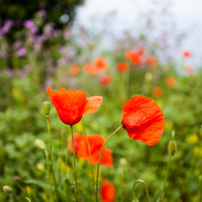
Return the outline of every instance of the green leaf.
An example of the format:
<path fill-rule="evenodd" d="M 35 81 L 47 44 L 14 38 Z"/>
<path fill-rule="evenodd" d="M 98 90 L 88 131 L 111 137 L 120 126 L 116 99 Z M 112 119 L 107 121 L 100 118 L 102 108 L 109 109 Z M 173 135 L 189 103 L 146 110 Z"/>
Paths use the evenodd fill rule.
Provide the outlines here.
<path fill-rule="evenodd" d="M 34 184 L 39 186 L 45 189 L 52 190 L 53 191 L 54 190 L 54 186 L 49 186 L 51 185 L 42 182 L 34 179 L 32 179 L 24 181 L 24 183 L 29 184 Z M 59 188 L 57 188 L 58 191 L 63 194 L 66 195 L 66 193 Z"/>

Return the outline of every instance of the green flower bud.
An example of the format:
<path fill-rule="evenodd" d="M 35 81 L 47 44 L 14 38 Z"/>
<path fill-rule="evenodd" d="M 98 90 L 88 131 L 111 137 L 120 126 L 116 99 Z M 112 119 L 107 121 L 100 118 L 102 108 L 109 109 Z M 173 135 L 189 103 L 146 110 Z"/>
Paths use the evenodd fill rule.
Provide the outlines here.
<path fill-rule="evenodd" d="M 9 186 L 5 185 L 4 187 L 3 185 L 3 191 L 7 194 L 9 194 L 13 192 L 12 188 Z"/>
<path fill-rule="evenodd" d="M 43 107 L 44 113 L 46 116 L 47 118 L 49 116 L 50 110 L 50 102 L 49 101 L 45 101 L 44 103 L 43 101 Z"/>
<path fill-rule="evenodd" d="M 174 141 L 174 136 L 175 134 L 173 130 L 172 133 L 172 139 L 169 143 L 168 150 L 171 155 L 174 156 L 177 151 L 177 145 L 175 139 Z"/>

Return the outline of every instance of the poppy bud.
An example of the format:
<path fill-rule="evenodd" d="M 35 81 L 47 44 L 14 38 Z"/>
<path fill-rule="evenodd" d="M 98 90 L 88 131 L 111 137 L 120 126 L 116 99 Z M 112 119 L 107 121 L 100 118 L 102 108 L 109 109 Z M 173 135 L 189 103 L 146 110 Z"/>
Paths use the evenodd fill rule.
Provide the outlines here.
<path fill-rule="evenodd" d="M 126 158 L 120 158 L 120 164 L 122 165 L 126 165 L 127 163 L 127 162 Z"/>
<path fill-rule="evenodd" d="M 44 165 L 40 163 L 39 162 L 36 166 L 38 170 L 43 171 L 44 169 Z"/>
<path fill-rule="evenodd" d="M 174 139 L 175 132 L 173 130 L 172 133 L 172 139 L 169 143 L 168 149 L 170 154 L 173 156 L 174 156 L 177 151 L 177 145 L 175 140 Z"/>
<path fill-rule="evenodd" d="M 45 150 L 46 148 L 46 146 L 43 140 L 39 139 L 36 139 L 35 141 L 35 145 L 38 149 Z"/>
<path fill-rule="evenodd" d="M 43 107 L 44 113 L 46 116 L 47 118 L 49 116 L 50 110 L 50 102 L 49 101 L 45 101 L 44 103 L 43 101 Z"/>
<path fill-rule="evenodd" d="M 3 185 L 3 191 L 7 194 L 9 194 L 13 192 L 12 188 L 9 186 L 5 185 L 4 187 Z"/>

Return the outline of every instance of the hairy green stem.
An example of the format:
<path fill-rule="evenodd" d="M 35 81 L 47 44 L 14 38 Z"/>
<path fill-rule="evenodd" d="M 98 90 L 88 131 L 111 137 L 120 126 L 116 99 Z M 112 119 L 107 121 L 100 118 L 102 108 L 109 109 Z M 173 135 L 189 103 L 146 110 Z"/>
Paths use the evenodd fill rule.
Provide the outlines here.
<path fill-rule="evenodd" d="M 46 158 L 47 166 L 47 176 L 49 181 L 50 191 L 50 197 L 52 202 L 52 195 L 51 182 L 50 171 L 50 167 L 49 163 L 50 165 L 49 160 L 49 155 L 47 150 L 44 150 Z"/>
<path fill-rule="evenodd" d="M 150 202 L 150 198 L 148 189 L 147 185 L 143 180 L 139 179 L 137 180 L 136 180 L 133 186 L 133 189 L 134 201 L 138 201 L 136 197 L 135 187 L 138 182 L 140 182 L 144 184 L 147 197 L 148 201 L 149 202 Z"/>
<path fill-rule="evenodd" d="M 67 138 L 66 151 L 65 160 L 65 164 L 67 167 L 68 163 L 69 153 L 68 147 L 69 135 Z M 65 175 L 67 179 L 67 172 L 65 167 Z"/>
<path fill-rule="evenodd" d="M 73 165 L 75 178 L 75 182 L 76 196 L 76 201 L 79 202 L 78 189 L 77 179 L 76 164 L 76 163 L 75 148 L 73 134 L 73 125 L 70 125 L 71 134 L 72 138 L 73 150 Z"/>
<path fill-rule="evenodd" d="M 202 198 L 201 193 L 202 195 L 201 191 L 202 193 L 202 175 L 200 175 L 199 180 L 199 194 L 198 192 L 199 195 L 198 202 L 202 202 Z"/>
<path fill-rule="evenodd" d="M 94 176 L 92 164 L 91 151 L 90 145 L 88 140 L 86 131 L 85 127 L 84 118 L 82 118 L 82 122 L 84 134 L 86 138 L 88 148 L 90 163 L 90 168 L 92 177 L 93 191 L 93 196 L 95 193 L 94 194 L 95 191 L 95 185 Z"/>
<path fill-rule="evenodd" d="M 104 143 L 100 150 L 99 159 L 97 167 L 97 171 L 96 182 L 96 194 L 95 192 L 96 196 L 96 202 L 98 202 L 98 192 L 99 186 L 98 188 L 99 184 L 99 170 L 101 158 L 101 154 L 103 149 L 107 142 L 111 139 L 113 135 L 117 133 L 123 126 L 122 124 L 121 126 L 114 131 L 107 139 Z"/>
<path fill-rule="evenodd" d="M 172 153 L 169 154 L 169 159 L 167 168 L 166 175 L 164 180 L 163 189 L 160 195 L 159 201 L 157 202 L 161 202 L 164 196 L 166 184 L 168 175 L 171 162 Z"/>
<path fill-rule="evenodd" d="M 56 198 L 58 202 L 59 202 L 59 197 L 57 189 L 56 176 L 55 178 L 54 168 L 53 159 L 52 144 L 51 130 L 50 129 L 49 118 L 47 115 L 46 119 L 47 117 L 47 124 L 49 136 L 50 148 L 50 152 L 51 166 L 53 179 L 55 188 Z"/>

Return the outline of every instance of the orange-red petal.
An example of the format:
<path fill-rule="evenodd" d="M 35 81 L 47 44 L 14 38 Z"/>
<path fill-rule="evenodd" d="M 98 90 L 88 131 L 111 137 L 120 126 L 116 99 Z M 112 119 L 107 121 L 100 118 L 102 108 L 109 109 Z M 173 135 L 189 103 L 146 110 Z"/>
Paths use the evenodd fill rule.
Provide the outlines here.
<path fill-rule="evenodd" d="M 112 183 L 108 183 L 107 180 L 103 180 L 102 183 L 101 189 L 100 190 L 101 198 L 102 202 L 113 202 L 115 199 L 116 198 L 115 193 L 115 187 Z"/>
<path fill-rule="evenodd" d="M 100 164 L 107 167 L 112 167 L 113 165 L 112 151 L 110 149 L 104 148 L 102 151 Z M 92 163 L 92 165 L 97 165 L 99 160 L 99 158 L 100 150 L 97 150 L 97 151 L 93 153 L 91 157 Z M 88 161 L 89 163 L 89 158 Z"/>
<path fill-rule="evenodd" d="M 75 150 L 78 157 L 80 158 L 84 158 L 84 159 L 88 157 L 88 153 L 87 142 L 85 136 L 83 136 L 77 133 L 74 133 L 73 137 L 74 139 Z M 68 142 L 68 147 L 69 151 L 73 152 L 72 136 L 70 134 Z"/>
<path fill-rule="evenodd" d="M 86 99 L 87 101 L 84 108 L 83 112 L 83 116 L 85 114 L 88 114 L 96 112 L 100 105 L 101 105 L 103 98 L 100 96 L 94 96 L 90 97 Z"/>
<path fill-rule="evenodd" d="M 132 98 L 125 103 L 122 108 L 123 108 L 123 117 L 122 122 L 123 126 L 128 133 L 129 137 L 134 138 L 132 139 L 138 140 L 147 144 L 148 145 L 153 145 L 157 143 L 160 139 L 162 135 L 164 128 L 164 117 L 163 113 L 157 104 L 150 98 L 145 97 L 140 95 L 137 95 Z"/>

